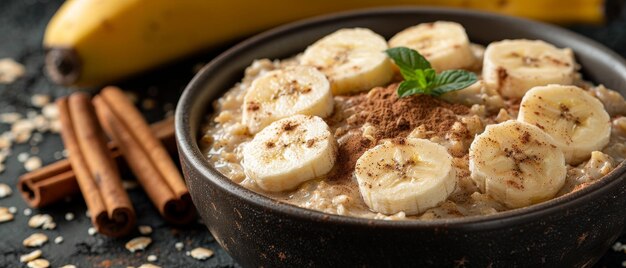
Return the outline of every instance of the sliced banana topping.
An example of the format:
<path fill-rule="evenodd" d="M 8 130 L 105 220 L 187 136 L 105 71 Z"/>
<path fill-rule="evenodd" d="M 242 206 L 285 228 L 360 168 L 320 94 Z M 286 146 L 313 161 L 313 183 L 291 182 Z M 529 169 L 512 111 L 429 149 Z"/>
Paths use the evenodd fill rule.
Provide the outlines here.
<path fill-rule="evenodd" d="M 389 47 L 407 47 L 416 50 L 426 58 L 431 64 L 434 69 L 439 72 L 450 69 L 466 69 L 475 65 L 476 58 L 470 46 L 470 42 L 463 26 L 455 22 L 441 21 L 420 24 L 408 28 L 398 33 L 389 40 Z"/>
<path fill-rule="evenodd" d="M 428 140 L 422 139 L 410 138 L 405 140 L 395 141 L 388 141 L 366 151 L 357 161 L 354 174 L 358 182 L 360 192 L 365 202 L 372 211 L 388 214 L 394 214 L 402 211 L 408 215 L 413 215 L 421 213 L 428 209 L 436 206 L 447 199 L 450 193 L 454 191 L 457 182 L 455 170 L 452 166 L 452 158 L 444 147 Z"/>
<path fill-rule="evenodd" d="M 487 194 L 496 200 L 511 208 L 517 208 L 541 202 L 552 198 L 564 184 L 566 175 L 566 167 L 563 153 L 555 144 L 553 139 L 547 134 L 537 127 L 527 123 L 510 120 L 502 123 L 487 126 L 485 131 L 476 137 L 470 146 L 469 157 L 469 168 L 471 172 L 471 177 L 483 193 Z"/>
<path fill-rule="evenodd" d="M 335 163 L 337 152 L 337 143 L 328 126 L 319 116 L 295 115 L 274 122 L 255 135 L 252 141 L 245 145 L 243 151 L 243 165 L 245 174 L 256 182 L 259 187 L 266 191 L 275 192 L 289 190 L 294 188 L 305 181 L 319 177 L 329 172 Z"/>
<path fill-rule="evenodd" d="M 311 115 L 325 117 L 329 115 L 333 112 L 334 102 L 329 83 L 325 75 L 313 67 L 305 66 L 294 66 L 269 72 L 253 81 L 244 98 L 242 121 L 247 126 L 250 133 L 256 133 L 274 121 L 296 114 Z"/>
<path fill-rule="evenodd" d="M 301 64 L 312 66 L 316 67 L 326 75 L 330 81 L 333 94 L 338 95 L 352 93 L 367 90 L 377 86 L 383 86 L 390 82 L 393 75 L 393 71 L 391 62 L 384 53 L 388 47 L 384 38 L 368 29 L 360 28 L 353 28 L 351 29 L 341 29 L 319 40 L 307 48 L 300 59 Z"/>
<path fill-rule="evenodd" d="M 521 98 L 531 87 L 553 84 L 572 84 L 575 76 L 576 66 L 572 50 L 568 48 L 564 49 L 560 49 L 548 43 L 541 41 L 520 39 L 516 40 L 505 40 L 489 44 L 484 55 L 483 70 L 482 74 L 484 80 L 488 86 L 495 88 L 499 91 L 502 96 L 515 99 Z"/>
<path fill-rule="evenodd" d="M 540 128 L 552 137 L 557 145 L 563 152 L 567 163 L 574 165 L 588 159 L 593 151 L 600 151 L 608 144 L 611 133 L 611 125 L 610 118 L 600 101 L 583 90 L 575 86 L 549 85 L 533 88 L 527 92 L 521 102 L 518 120 L 532 124 Z"/>

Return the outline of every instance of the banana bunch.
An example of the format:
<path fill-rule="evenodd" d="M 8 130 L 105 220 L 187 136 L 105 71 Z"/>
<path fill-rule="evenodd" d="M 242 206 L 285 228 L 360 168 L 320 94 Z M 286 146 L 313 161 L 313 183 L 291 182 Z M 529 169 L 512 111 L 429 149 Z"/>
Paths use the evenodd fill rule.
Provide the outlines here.
<path fill-rule="evenodd" d="M 46 69 L 52 80 L 60 84 L 72 86 L 94 86 L 120 79 L 225 42 L 243 36 L 289 21 L 321 14 L 358 8 L 397 5 L 425 5 L 473 8 L 553 22 L 599 22 L 603 20 L 603 0 L 400 0 L 332 0 L 302 1 L 294 5 L 292 0 L 279 0 L 252 1 L 244 0 L 216 1 L 198 0 L 67 0 L 51 20 L 46 30 L 43 44 L 46 51 Z"/>

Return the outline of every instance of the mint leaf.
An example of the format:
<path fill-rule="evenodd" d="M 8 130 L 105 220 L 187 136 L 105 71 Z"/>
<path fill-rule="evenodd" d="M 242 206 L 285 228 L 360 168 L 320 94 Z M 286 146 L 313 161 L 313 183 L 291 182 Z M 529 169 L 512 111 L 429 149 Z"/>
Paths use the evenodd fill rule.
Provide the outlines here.
<path fill-rule="evenodd" d="M 404 47 L 389 48 L 385 52 L 394 62 L 399 68 L 404 80 L 398 87 L 397 91 L 398 97 L 404 97 L 416 94 L 423 94 L 439 96 L 448 92 L 463 89 L 476 82 L 477 78 L 474 73 L 462 70 L 448 70 L 444 71 L 439 74 L 432 68 L 430 63 L 417 51 Z"/>
<path fill-rule="evenodd" d="M 430 63 L 420 54 L 416 51 L 405 47 L 396 47 L 385 50 L 386 54 L 391 58 L 400 69 L 401 73 L 405 80 L 414 80 L 415 69 L 416 70 L 430 69 L 431 67 Z"/>
<path fill-rule="evenodd" d="M 477 77 L 474 73 L 462 70 L 446 70 L 437 75 L 436 76 L 433 81 L 431 90 L 433 94 L 438 96 L 448 92 L 454 91 L 458 90 L 463 89 L 471 85 L 477 81 Z"/>
<path fill-rule="evenodd" d="M 398 94 L 400 98 L 412 95 L 419 94 L 425 94 L 424 89 L 420 87 L 418 81 L 414 80 L 406 80 L 402 82 L 401 82 L 399 86 L 398 85 L 397 94 Z"/>

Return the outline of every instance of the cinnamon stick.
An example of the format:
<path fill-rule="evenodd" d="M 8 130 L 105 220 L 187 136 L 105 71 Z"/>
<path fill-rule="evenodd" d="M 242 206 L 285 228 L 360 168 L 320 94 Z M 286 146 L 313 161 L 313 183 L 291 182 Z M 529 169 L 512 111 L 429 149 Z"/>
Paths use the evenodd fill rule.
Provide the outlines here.
<path fill-rule="evenodd" d="M 117 143 L 124 158 L 155 206 L 166 221 L 177 224 L 187 223 L 194 219 L 196 212 L 185 184 L 178 169 L 160 141 L 151 132 L 148 125 L 140 113 L 120 89 L 113 87 L 107 87 L 93 100 L 99 119 L 110 138 Z"/>
<path fill-rule="evenodd" d="M 127 194 L 122 186 L 117 167 L 109 152 L 104 135 L 88 96 L 83 93 L 74 93 L 68 98 L 62 98 L 57 101 L 62 129 L 61 134 L 63 142 L 69 153 L 69 160 L 88 208 L 91 214 L 91 220 L 97 231 L 107 236 L 118 237 L 129 233 L 135 226 L 136 216 Z"/>
<path fill-rule="evenodd" d="M 18 188 L 23 198 L 30 207 L 40 208 L 55 203 L 69 196 L 79 194 L 80 190 L 73 170 L 68 159 L 63 159 L 33 171 L 20 176 L 18 183 Z M 170 154 L 176 154 L 176 148 L 174 134 L 174 119 L 170 117 L 150 125 L 151 130 L 158 139 L 163 143 Z M 127 169 L 127 165 L 123 160 L 115 142 L 111 141 L 108 144 L 111 155 L 116 161 L 121 170 Z"/>

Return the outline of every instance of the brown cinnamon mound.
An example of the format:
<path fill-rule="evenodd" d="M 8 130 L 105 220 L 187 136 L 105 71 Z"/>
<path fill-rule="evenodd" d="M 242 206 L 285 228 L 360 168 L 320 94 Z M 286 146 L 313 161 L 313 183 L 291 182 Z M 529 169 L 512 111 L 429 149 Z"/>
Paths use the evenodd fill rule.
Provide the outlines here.
<path fill-rule="evenodd" d="M 437 134 L 445 134 L 456 121 L 458 121 L 456 115 L 468 114 L 469 110 L 466 106 L 447 102 L 428 95 L 415 95 L 403 98 L 399 98 L 396 92 L 398 84 L 393 84 L 385 88 L 373 88 L 357 106 L 357 110 L 362 111 L 357 114 L 357 119 L 353 124 L 358 125 L 362 125 L 366 123 L 373 125 L 376 129 L 375 138 L 379 139 L 390 138 L 405 137 L 415 128 L 423 124 L 427 131 L 432 131 Z"/>
<path fill-rule="evenodd" d="M 374 88 L 369 92 L 354 96 L 355 100 L 356 120 L 348 120 L 356 128 L 368 123 L 375 127 L 376 131 L 373 137 L 379 140 L 387 138 L 404 138 L 415 128 L 422 125 L 429 131 L 433 131 L 434 135 L 443 136 L 457 120 L 456 115 L 468 114 L 469 108 L 460 104 L 452 104 L 427 95 L 416 95 L 403 98 L 398 98 L 396 91 L 398 84 L 393 84 L 385 88 Z M 350 179 L 357 161 L 366 150 L 376 145 L 376 143 L 362 136 L 361 132 L 355 131 L 339 146 L 337 161 L 333 170 L 329 177 L 335 180 L 341 180 Z"/>

